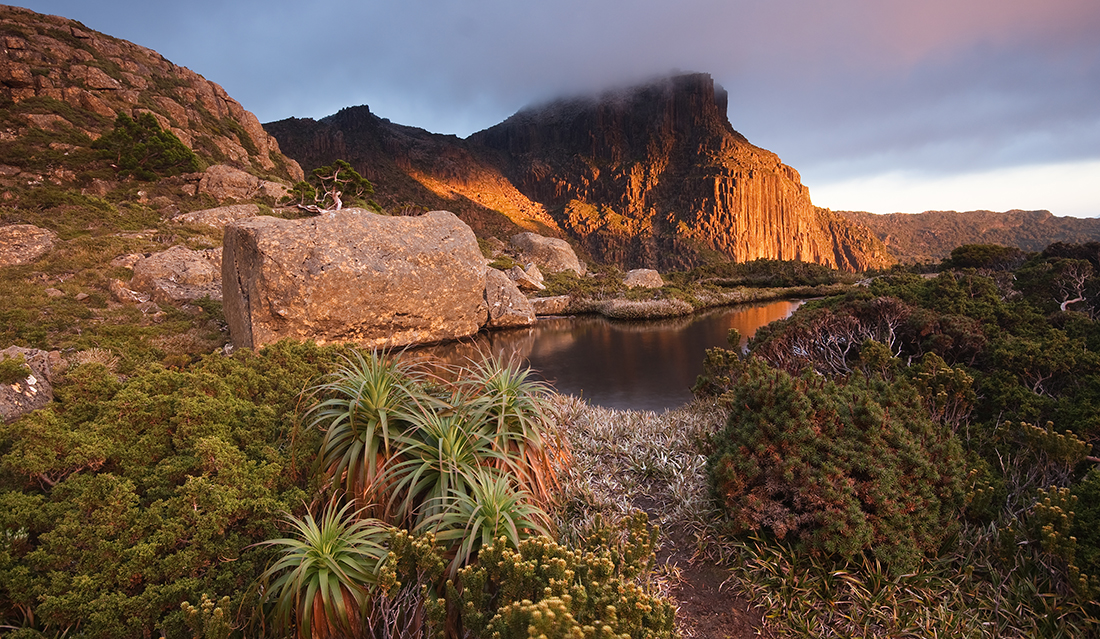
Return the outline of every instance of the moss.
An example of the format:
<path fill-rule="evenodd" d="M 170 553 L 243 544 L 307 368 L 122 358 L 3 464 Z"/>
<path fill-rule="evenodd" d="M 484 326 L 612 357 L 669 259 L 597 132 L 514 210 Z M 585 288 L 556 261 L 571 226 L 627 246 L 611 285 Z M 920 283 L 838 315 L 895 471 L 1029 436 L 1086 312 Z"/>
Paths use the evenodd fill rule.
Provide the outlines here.
<path fill-rule="evenodd" d="M 33 373 L 26 364 L 23 355 L 20 354 L 15 357 L 9 357 L 5 355 L 0 361 L 0 384 L 12 384 L 27 378 Z"/>

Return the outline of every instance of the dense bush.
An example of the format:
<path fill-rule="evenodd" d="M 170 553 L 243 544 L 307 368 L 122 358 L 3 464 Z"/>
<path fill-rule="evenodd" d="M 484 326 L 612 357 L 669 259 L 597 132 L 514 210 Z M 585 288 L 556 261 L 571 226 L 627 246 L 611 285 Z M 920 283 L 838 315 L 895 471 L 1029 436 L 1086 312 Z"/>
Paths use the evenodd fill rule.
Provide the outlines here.
<path fill-rule="evenodd" d="M 0 429 L 0 626 L 39 631 L 49 636 L 141 637 L 163 632 L 172 637 L 186 636 L 181 601 L 199 602 L 203 592 L 231 597 L 233 614 L 254 597 L 248 589 L 272 556 L 270 549 L 252 544 L 276 536 L 281 513 L 300 509 L 311 490 L 309 472 L 318 438 L 295 430 L 296 411 L 302 389 L 329 369 L 335 351 L 302 344 L 281 343 L 256 353 L 241 351 L 230 358 L 210 356 L 186 372 L 149 366 L 122 383 L 101 363 L 76 367 L 56 388 L 57 402 Z"/>
<path fill-rule="evenodd" d="M 118 114 L 114 129 L 93 142 L 93 148 L 99 150 L 104 158 L 111 161 L 121 177 L 131 176 L 144 181 L 201 170 L 200 159 L 172 133 L 162 129 L 152 113 L 144 112 L 135 120 L 124 114 Z"/>
<path fill-rule="evenodd" d="M 716 494 L 730 517 L 734 532 L 766 531 L 778 539 L 791 539 L 812 553 L 851 560 L 866 551 L 901 572 L 914 567 L 923 555 L 935 553 L 954 527 L 963 498 L 962 481 L 965 474 L 961 448 L 951 432 L 934 424 L 914 392 L 881 382 L 859 379 L 840 384 L 814 376 L 794 377 L 755 360 L 747 365 L 731 391 L 722 397 L 729 407 L 728 426 L 713 438 L 714 451 L 709 466 Z"/>

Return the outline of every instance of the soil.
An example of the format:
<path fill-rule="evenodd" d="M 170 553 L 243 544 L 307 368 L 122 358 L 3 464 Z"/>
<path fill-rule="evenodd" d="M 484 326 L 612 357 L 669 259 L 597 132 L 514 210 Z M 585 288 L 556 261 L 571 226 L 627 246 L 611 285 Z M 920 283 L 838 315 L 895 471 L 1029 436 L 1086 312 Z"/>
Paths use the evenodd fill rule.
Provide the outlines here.
<path fill-rule="evenodd" d="M 730 572 L 722 567 L 693 560 L 692 543 L 683 530 L 664 528 L 661 532 L 656 565 L 672 567 L 665 573 L 680 576 L 670 586 L 670 595 L 677 607 L 677 629 L 684 639 L 753 639 L 759 637 L 770 638 L 771 634 L 762 629 L 762 614 L 747 601 L 731 592 L 725 584 Z M 646 496 L 636 496 L 633 501 L 637 507 L 647 512 L 651 518 L 655 518 L 657 502 Z"/>

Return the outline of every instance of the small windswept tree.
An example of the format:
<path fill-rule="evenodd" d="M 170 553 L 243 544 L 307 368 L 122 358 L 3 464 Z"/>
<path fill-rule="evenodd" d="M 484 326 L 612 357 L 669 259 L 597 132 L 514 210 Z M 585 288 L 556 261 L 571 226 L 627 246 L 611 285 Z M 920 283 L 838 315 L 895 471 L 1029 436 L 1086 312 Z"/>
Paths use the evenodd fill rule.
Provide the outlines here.
<path fill-rule="evenodd" d="M 300 209 L 317 213 L 322 211 L 341 210 L 345 204 L 365 204 L 367 199 L 374 192 L 373 185 L 359 174 L 349 163 L 343 160 L 337 160 L 331 165 L 323 166 L 313 170 L 307 181 L 302 181 L 294 185 L 283 198 L 282 202 L 295 205 Z"/>

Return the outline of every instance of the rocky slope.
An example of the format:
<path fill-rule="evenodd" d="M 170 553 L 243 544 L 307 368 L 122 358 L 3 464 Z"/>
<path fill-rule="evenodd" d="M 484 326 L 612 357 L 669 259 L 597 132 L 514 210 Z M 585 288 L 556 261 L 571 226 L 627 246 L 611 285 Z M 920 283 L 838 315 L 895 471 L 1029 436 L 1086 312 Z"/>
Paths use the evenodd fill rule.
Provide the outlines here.
<path fill-rule="evenodd" d="M 501 211 L 518 226 L 540 225 L 544 234 L 563 232 L 595 259 L 626 267 L 685 268 L 717 256 L 746 262 L 757 258 L 798 259 L 848 270 L 864 270 L 893 262 L 881 244 L 868 230 L 813 205 L 795 170 L 781 163 L 777 155 L 752 145 L 733 129 L 726 117 L 726 93 L 706 74 L 690 74 L 596 97 L 562 101 L 522 111 L 504 122 L 463 140 L 396 125 L 370 114 L 366 107 L 344 110 L 320 121 L 290 119 L 265 125 L 291 157 L 310 168 L 344 157 L 386 192 L 414 194 L 426 191 L 468 204 L 483 218 L 492 210 Z M 449 205 L 481 233 L 486 224 L 455 205 Z"/>
<path fill-rule="evenodd" d="M 1088 218 L 1058 217 L 1045 210 L 1031 211 L 1015 210 L 996 212 L 983 210 L 963 212 L 949 211 L 933 211 L 917 214 L 896 213 L 884 215 L 861 212 L 837 211 L 834 215 L 856 222 L 872 230 L 898 260 L 907 263 L 937 261 L 949 256 L 952 249 L 963 244 L 996 244 L 1015 247 L 1028 251 L 1040 251 L 1053 242 L 1081 243 L 1100 240 L 1100 218 Z"/>
<path fill-rule="evenodd" d="M 173 64 L 150 49 L 85 28 L 82 24 L 62 17 L 42 15 L 18 7 L 0 6 L 0 143 L 0 164 L 5 165 L 0 174 L 9 178 L 13 172 L 46 173 L 46 179 L 69 183 L 79 181 L 83 155 L 75 152 L 111 129 L 118 113 L 136 117 L 145 111 L 153 114 L 162 128 L 169 130 L 209 164 L 228 164 L 266 178 L 301 179 L 301 168 L 281 153 L 277 141 L 264 131 L 257 118 L 226 93 L 223 88 L 188 69 Z"/>
<path fill-rule="evenodd" d="M 366 105 L 344 109 L 319 121 L 293 118 L 263 125 L 299 163 L 308 169 L 330 164 L 337 159 L 345 159 L 376 186 L 374 199 L 390 213 L 416 213 L 434 209 L 445 209 L 457 213 L 483 237 L 494 236 L 505 238 L 524 230 L 559 236 L 561 231 L 542 205 L 523 195 L 494 167 L 477 158 L 464 141 L 454 136 L 434 134 L 421 129 L 398 125 L 372 114 Z"/>

